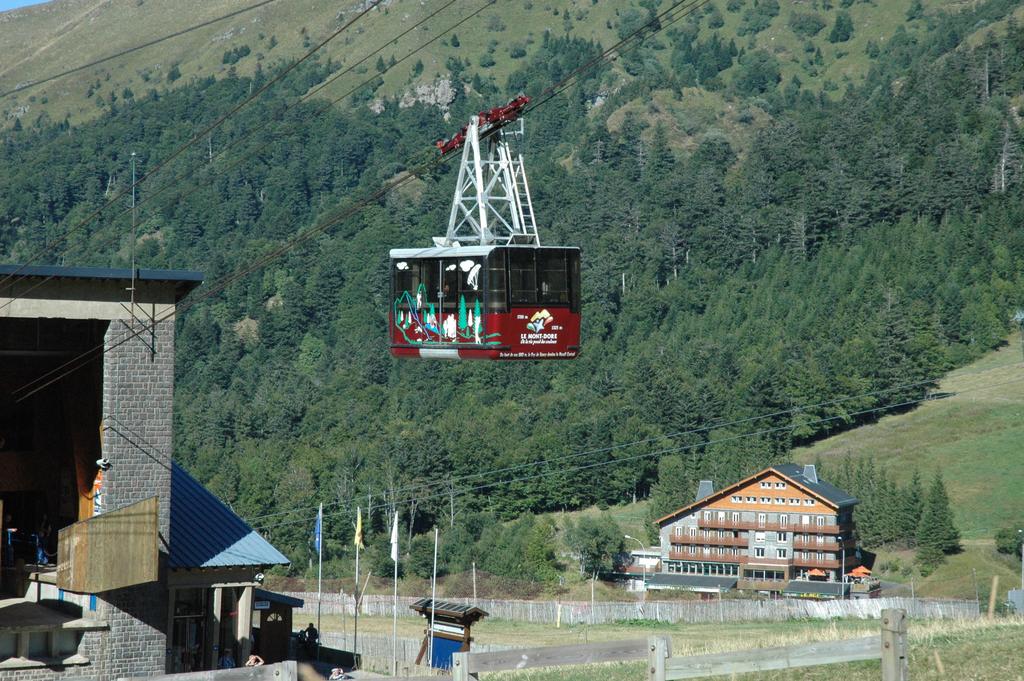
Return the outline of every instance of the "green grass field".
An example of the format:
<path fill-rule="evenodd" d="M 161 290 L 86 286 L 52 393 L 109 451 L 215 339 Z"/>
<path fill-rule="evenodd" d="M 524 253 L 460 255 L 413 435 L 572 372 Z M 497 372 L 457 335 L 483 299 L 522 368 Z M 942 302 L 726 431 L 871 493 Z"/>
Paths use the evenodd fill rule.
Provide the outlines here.
<path fill-rule="evenodd" d="M 852 638 L 877 634 L 878 621 L 841 620 L 833 621 L 693 625 L 629 624 L 606 625 L 574 629 L 491 620 L 484 620 L 473 628 L 475 640 L 479 642 L 523 646 L 544 646 L 628 639 L 659 635 L 671 637 L 673 656 L 695 655 L 753 648 L 768 648 L 819 641 Z M 1024 636 L 1024 619 L 1001 618 L 991 622 L 910 621 L 909 628 L 911 679 L 939 679 L 1013 681 L 1021 673 L 1020 646 Z M 580 681 L 594 679 L 606 681 L 638 681 L 644 677 L 643 665 L 639 662 L 595 666 L 500 673 L 485 678 L 506 681 Z M 831 680 L 838 677 L 856 678 L 877 678 L 879 662 L 864 662 L 781 672 L 752 674 L 735 677 L 744 681 Z M 391 632 L 391 618 L 362 617 L 359 631 L 366 633 L 387 634 Z M 422 635 L 422 620 L 402 617 L 399 621 L 399 636 L 418 637 Z M 342 624 L 339 617 L 324 617 L 323 631 L 341 631 Z M 937 652 L 944 667 L 946 676 L 939 675 L 935 656 Z M 353 626 L 350 618 L 344 626 Z"/>
<path fill-rule="evenodd" d="M 794 452 L 794 461 L 813 462 L 817 457 L 826 463 L 837 463 L 846 455 L 856 458 L 871 456 L 898 482 L 905 482 L 916 468 L 927 479 L 936 471 L 942 471 L 953 506 L 958 526 L 965 539 L 991 538 L 999 528 L 1021 522 L 1024 512 L 1024 455 L 1021 450 L 1024 431 L 1024 371 L 1019 339 L 1014 337 L 1008 345 L 968 366 L 951 373 L 939 383 L 938 391 L 953 393 L 949 398 L 925 403 L 908 413 L 884 417 L 876 423 L 851 430 Z"/>

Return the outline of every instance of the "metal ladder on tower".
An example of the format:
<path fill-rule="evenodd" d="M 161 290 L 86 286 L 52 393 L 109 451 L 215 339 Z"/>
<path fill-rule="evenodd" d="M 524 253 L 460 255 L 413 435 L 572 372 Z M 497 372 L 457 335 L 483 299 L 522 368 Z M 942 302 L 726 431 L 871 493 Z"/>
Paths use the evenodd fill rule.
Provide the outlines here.
<path fill-rule="evenodd" d="M 512 176 L 515 187 L 516 202 L 518 211 L 522 219 L 522 225 L 523 231 L 530 235 L 535 245 L 540 245 L 531 197 L 522 156 L 520 153 L 513 163 Z"/>

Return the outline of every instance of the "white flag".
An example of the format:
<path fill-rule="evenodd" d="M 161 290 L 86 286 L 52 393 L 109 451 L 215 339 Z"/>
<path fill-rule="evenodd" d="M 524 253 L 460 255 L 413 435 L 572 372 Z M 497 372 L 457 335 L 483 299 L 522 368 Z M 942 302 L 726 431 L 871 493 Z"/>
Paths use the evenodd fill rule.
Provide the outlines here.
<path fill-rule="evenodd" d="M 397 563 L 399 559 L 398 532 L 398 521 L 399 517 L 396 510 L 391 536 L 391 557 L 393 561 Z"/>

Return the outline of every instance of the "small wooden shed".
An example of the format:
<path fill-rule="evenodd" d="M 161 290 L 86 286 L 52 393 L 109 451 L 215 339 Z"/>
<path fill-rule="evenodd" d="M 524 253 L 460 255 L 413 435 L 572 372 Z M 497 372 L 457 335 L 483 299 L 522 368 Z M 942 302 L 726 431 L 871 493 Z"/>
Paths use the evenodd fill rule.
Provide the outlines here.
<path fill-rule="evenodd" d="M 452 665 L 452 655 L 456 652 L 469 652 L 472 639 L 471 632 L 472 625 L 489 614 L 475 606 L 446 601 L 424 598 L 413 603 L 410 607 L 426 619 L 427 625 L 423 642 L 415 663 L 419 664 L 431 649 L 430 667 L 440 669 L 450 669 Z"/>

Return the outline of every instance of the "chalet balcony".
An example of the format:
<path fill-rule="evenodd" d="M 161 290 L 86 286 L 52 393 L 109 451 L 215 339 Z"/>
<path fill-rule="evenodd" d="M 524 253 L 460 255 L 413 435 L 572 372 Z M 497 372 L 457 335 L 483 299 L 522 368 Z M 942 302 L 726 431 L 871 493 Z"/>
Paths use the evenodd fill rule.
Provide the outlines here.
<path fill-rule="evenodd" d="M 701 551 L 692 551 L 685 550 L 681 551 L 669 551 L 669 558 L 673 560 L 679 560 L 743 564 L 751 560 L 745 555 L 733 555 L 705 554 Z"/>
<path fill-rule="evenodd" d="M 748 538 L 744 537 L 732 537 L 706 536 L 673 535 L 671 538 L 671 544 L 698 546 L 717 546 L 748 547 Z"/>
<path fill-rule="evenodd" d="M 852 534 L 855 526 L 851 523 L 846 525 L 827 525 L 801 524 L 793 522 L 782 524 L 777 522 L 735 521 L 728 519 L 705 519 L 702 517 L 698 519 L 698 527 L 705 529 L 772 531 L 779 531 L 806 534 L 824 534 L 829 535 Z"/>
<path fill-rule="evenodd" d="M 841 568 L 841 561 L 838 559 L 819 559 L 815 557 L 793 558 L 793 565 L 800 567 L 823 568 Z M 848 560 L 846 565 L 847 571 L 856 565 L 855 561 Z"/>
<path fill-rule="evenodd" d="M 829 536 L 828 540 L 820 543 L 814 538 L 799 538 L 794 537 L 792 541 L 792 548 L 800 550 L 825 551 L 838 552 L 844 547 L 849 551 L 853 551 L 856 546 L 856 540 L 852 538 L 844 540 L 843 542 L 838 542 L 833 538 Z"/>

